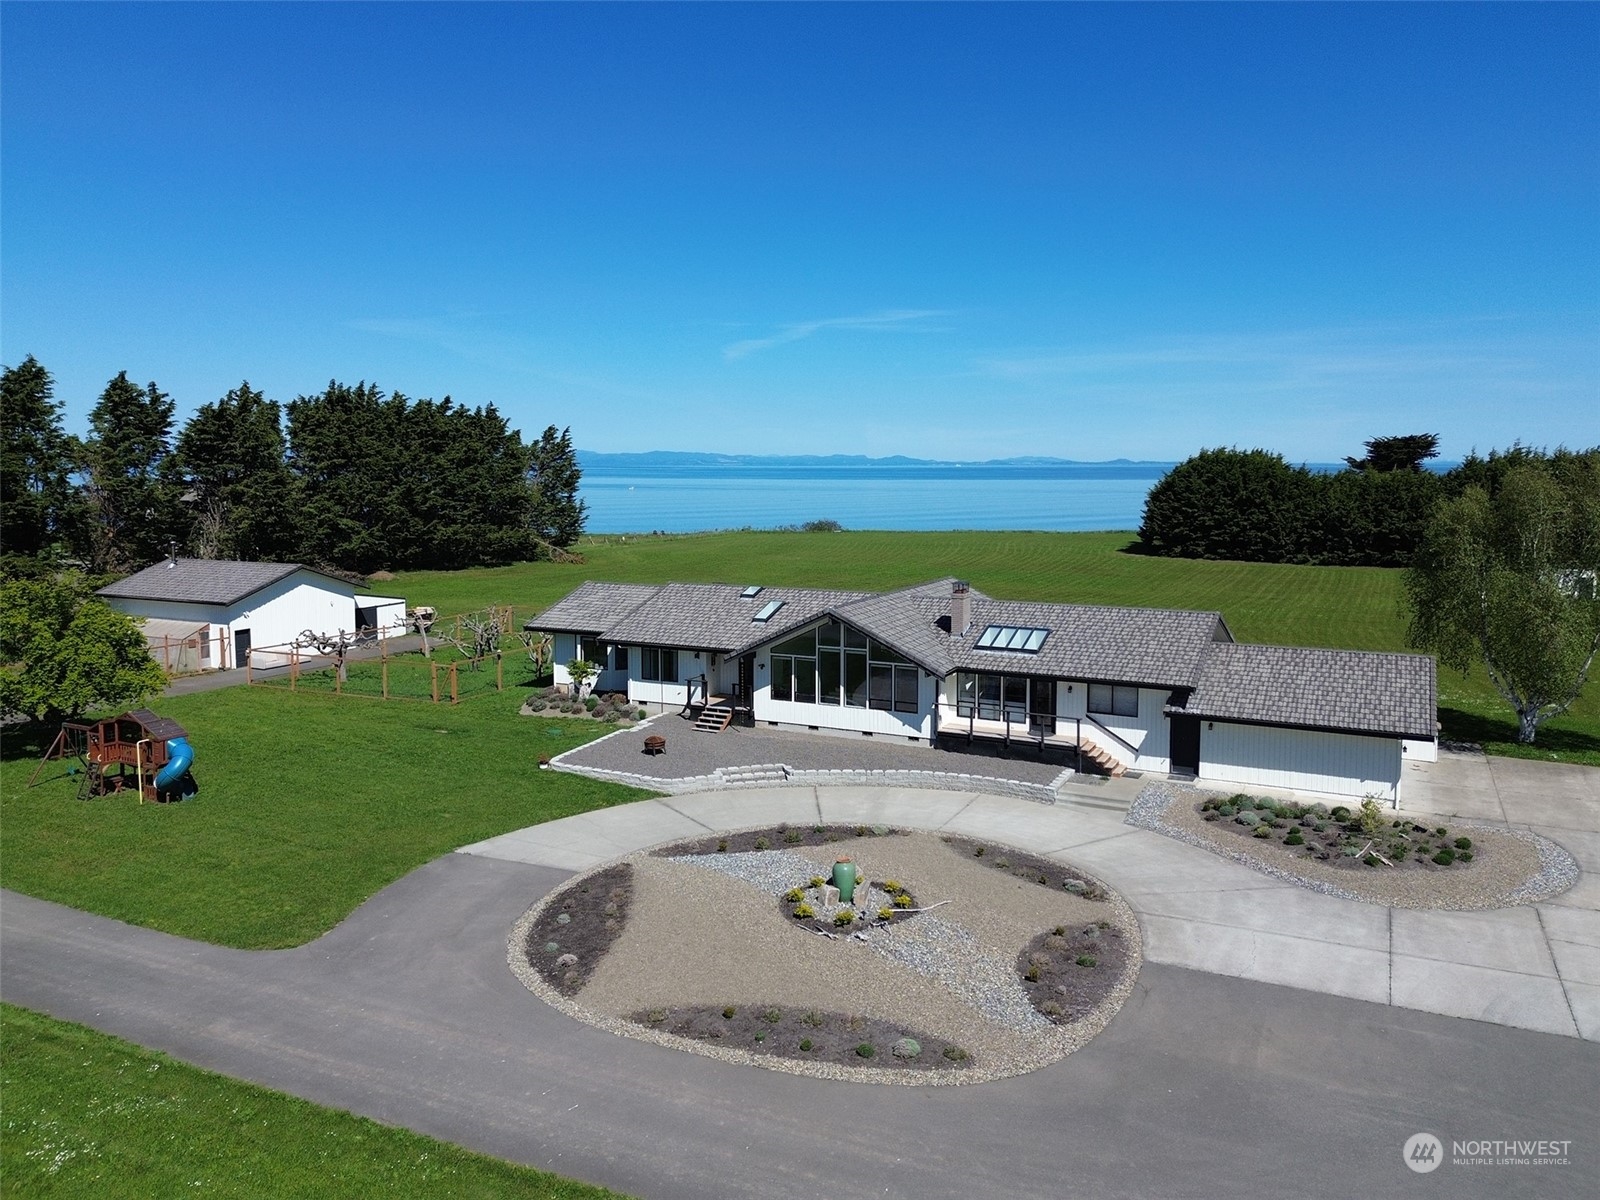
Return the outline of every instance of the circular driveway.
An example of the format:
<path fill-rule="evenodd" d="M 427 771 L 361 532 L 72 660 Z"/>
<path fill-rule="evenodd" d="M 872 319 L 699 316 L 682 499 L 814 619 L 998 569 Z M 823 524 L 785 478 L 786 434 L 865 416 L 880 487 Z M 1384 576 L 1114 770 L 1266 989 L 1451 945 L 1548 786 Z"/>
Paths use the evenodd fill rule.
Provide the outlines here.
<path fill-rule="evenodd" d="M 773 1196 L 1272 1196 L 1340 1193 L 1414 1197 L 1418 1185 L 1399 1149 L 1419 1129 L 1450 1137 L 1571 1138 L 1579 1154 L 1569 1166 L 1498 1170 L 1447 1165 L 1433 1175 L 1453 1196 L 1590 1195 L 1600 1186 L 1596 1156 L 1583 1152 L 1600 1120 L 1593 1083 L 1600 1055 L 1591 1043 L 1147 961 L 1134 994 L 1105 1032 L 1074 1056 L 1026 1076 L 965 1088 L 905 1089 L 810 1079 L 722 1063 L 608 1035 L 560 1015 L 526 991 L 505 966 L 505 931 L 529 905 L 581 865 L 515 861 L 510 854 L 605 858 L 676 836 L 676 822 L 718 820 L 717 805 L 737 805 L 738 825 L 798 819 L 806 804 L 836 821 L 845 807 L 890 823 L 957 830 L 1063 855 L 1096 871 L 1130 898 L 1211 896 L 1212 913 L 1269 911 L 1282 897 L 1273 881 L 1121 823 L 1114 811 L 949 794 L 777 790 L 651 801 L 559 822 L 436 860 L 380 893 L 324 938 L 288 952 L 243 952 L 201 945 L 7 893 L 0 930 L 3 998 L 170 1051 L 186 1060 L 499 1155 L 650 1197 Z M 1193 856 L 1194 879 L 1173 879 L 1170 852 Z M 1148 940 L 1161 918 L 1143 911 Z M 1293 913 L 1275 922 L 1299 930 Z"/>

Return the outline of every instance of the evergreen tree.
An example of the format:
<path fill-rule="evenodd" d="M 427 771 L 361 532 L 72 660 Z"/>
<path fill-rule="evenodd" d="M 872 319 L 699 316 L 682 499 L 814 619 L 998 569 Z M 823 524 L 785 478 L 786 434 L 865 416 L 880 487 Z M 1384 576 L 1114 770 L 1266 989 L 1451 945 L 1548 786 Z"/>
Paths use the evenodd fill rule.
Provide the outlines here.
<path fill-rule="evenodd" d="M 572 443 L 569 428 L 558 431 L 552 424 L 529 449 L 528 484 L 531 494 L 530 528 L 540 540 L 556 547 L 565 548 L 575 543 L 583 532 L 587 506 L 578 496 L 581 472 Z"/>
<path fill-rule="evenodd" d="M 62 431 L 60 404 L 53 398 L 53 379 L 31 354 L 18 366 L 5 368 L 0 378 L 0 537 L 5 555 L 37 557 L 61 553 L 72 534 L 77 499 L 70 482 L 73 452 L 71 439 Z"/>
<path fill-rule="evenodd" d="M 1202 451 L 1169 471 L 1149 492 L 1139 534 L 1146 551 L 1165 556 L 1274 562 L 1302 562 L 1312 557 L 1308 545 L 1316 539 L 1310 518 L 1316 490 L 1311 473 L 1303 467 L 1292 467 L 1279 455 L 1262 450 L 1215 449 Z"/>
<path fill-rule="evenodd" d="M 1365 442 L 1367 453 L 1363 459 L 1348 457 L 1344 460 L 1352 470 L 1384 473 L 1402 471 L 1420 472 L 1424 461 L 1438 457 L 1438 435 L 1426 433 L 1375 438 Z"/>
<path fill-rule="evenodd" d="M 189 489 L 183 500 L 190 511 L 190 548 L 198 557 L 272 561 L 290 560 L 297 551 L 295 484 L 286 462 L 280 407 L 244 382 L 217 402 L 200 407 L 185 425 L 177 441 L 176 460 Z"/>
<path fill-rule="evenodd" d="M 412 541 L 413 519 L 407 508 L 407 492 L 428 486 L 428 469 L 400 442 L 403 433 L 396 415 L 407 405 L 403 395 L 387 402 L 379 388 L 362 382 L 353 387 L 332 381 L 319 396 L 301 396 L 288 404 L 288 465 L 299 489 L 301 557 L 320 565 L 364 572 L 401 564 Z"/>
<path fill-rule="evenodd" d="M 187 526 L 178 500 L 182 490 L 169 445 L 175 405 L 153 382 L 140 389 L 122 371 L 110 381 L 90 415 L 90 437 L 83 443 L 81 466 L 89 515 L 86 555 L 95 571 L 123 571 L 147 565 L 166 553 L 172 540 L 184 540 Z"/>

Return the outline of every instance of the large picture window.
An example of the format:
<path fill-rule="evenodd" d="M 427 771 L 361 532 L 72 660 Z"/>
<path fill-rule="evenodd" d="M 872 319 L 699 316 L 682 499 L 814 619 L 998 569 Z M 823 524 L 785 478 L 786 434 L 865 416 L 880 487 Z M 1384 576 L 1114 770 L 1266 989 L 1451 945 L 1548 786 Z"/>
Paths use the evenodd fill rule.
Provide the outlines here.
<path fill-rule="evenodd" d="M 1089 713 L 1133 717 L 1138 717 L 1138 687 L 1090 683 L 1088 690 L 1088 709 Z"/>
<path fill-rule="evenodd" d="M 958 716 L 1035 727 L 1043 725 L 1049 733 L 1054 729 L 1054 680 L 1032 678 L 1027 676 L 978 673 L 959 673 L 956 677 L 956 707 Z"/>
<path fill-rule="evenodd" d="M 678 669 L 675 649 L 644 647 L 641 651 L 641 680 L 657 682 L 678 682 Z"/>
<path fill-rule="evenodd" d="M 889 647 L 842 623 L 830 622 L 776 644 L 771 651 L 771 695 L 774 700 L 837 705 L 910 713 L 919 712 L 919 669 Z"/>

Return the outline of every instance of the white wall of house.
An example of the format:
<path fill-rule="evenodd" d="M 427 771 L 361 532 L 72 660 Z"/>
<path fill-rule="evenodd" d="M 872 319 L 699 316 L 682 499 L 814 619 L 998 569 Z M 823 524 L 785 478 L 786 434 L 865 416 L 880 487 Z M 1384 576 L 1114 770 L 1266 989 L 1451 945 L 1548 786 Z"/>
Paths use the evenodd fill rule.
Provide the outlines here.
<path fill-rule="evenodd" d="M 1399 739 L 1210 721 L 1201 724 L 1199 781 L 1277 788 L 1335 796 L 1360 798 L 1370 794 L 1391 802 L 1397 799 L 1401 776 L 1402 759 Z"/>
<path fill-rule="evenodd" d="M 207 665 L 214 668 L 235 667 L 235 634 L 247 629 L 253 649 L 290 642 L 307 629 L 320 633 L 356 630 L 356 589 L 303 569 L 231 605 L 106 597 L 109 606 L 131 615 L 188 621 L 211 626 L 213 641 Z"/>
<path fill-rule="evenodd" d="M 1060 682 L 1057 689 L 1057 731 L 1071 735 L 1073 719 L 1083 719 L 1083 738 L 1100 746 L 1120 762 L 1133 769 L 1165 772 L 1170 770 L 1170 725 L 1164 711 L 1172 689 L 1138 688 L 1138 715 L 1120 715 L 1088 712 L 1088 682 L 1075 680 Z M 1090 723 L 1096 723 L 1115 736 L 1107 738 Z"/>
<path fill-rule="evenodd" d="M 800 728 L 929 740 L 933 735 L 933 711 L 938 695 L 938 679 L 919 669 L 918 713 L 901 713 L 888 710 L 773 700 L 771 694 L 770 652 L 764 647 L 756 656 L 753 714 L 756 721 Z"/>
<path fill-rule="evenodd" d="M 1401 741 L 1402 758 L 1410 761 L 1435 762 L 1438 758 L 1438 745 L 1436 739 L 1405 739 Z"/>

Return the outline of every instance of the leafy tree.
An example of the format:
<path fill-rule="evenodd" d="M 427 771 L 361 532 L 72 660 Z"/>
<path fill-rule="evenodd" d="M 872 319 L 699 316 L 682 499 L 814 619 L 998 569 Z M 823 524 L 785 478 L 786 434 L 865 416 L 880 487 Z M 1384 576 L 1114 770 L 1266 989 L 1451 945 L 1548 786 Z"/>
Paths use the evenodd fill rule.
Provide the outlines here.
<path fill-rule="evenodd" d="M 1438 434 L 1419 434 L 1372 438 L 1365 443 L 1367 454 L 1362 460 L 1346 456 L 1345 461 L 1352 470 L 1384 473 L 1402 471 L 1420 472 L 1424 461 L 1438 457 Z"/>
<path fill-rule="evenodd" d="M 1291 467 L 1280 455 L 1262 450 L 1216 449 L 1202 451 L 1169 471 L 1149 492 L 1139 534 L 1147 552 L 1178 557 L 1277 562 L 1307 561 L 1307 529 L 1313 497 L 1312 475 L 1303 467 Z"/>
<path fill-rule="evenodd" d="M 243 382 L 219 401 L 200 407 L 185 425 L 177 441 L 176 461 L 189 490 L 183 499 L 191 513 L 190 546 L 199 557 L 275 561 L 291 559 L 297 550 L 297 513 L 295 480 L 286 465 L 280 406 Z"/>
<path fill-rule="evenodd" d="M 582 536 L 587 506 L 578 496 L 581 472 L 568 428 L 558 431 L 552 424 L 529 449 L 528 484 L 532 497 L 530 528 L 541 541 L 560 548 L 570 547 Z"/>
<path fill-rule="evenodd" d="M 170 439 L 174 410 L 173 401 L 152 382 L 141 389 L 122 371 L 110 381 L 90 415 L 90 435 L 82 447 L 82 468 L 90 518 L 86 549 L 90 563 L 97 572 L 125 570 L 150 563 L 165 553 L 171 541 L 184 535 L 185 523 L 179 502 L 181 486 L 171 454 Z"/>
<path fill-rule="evenodd" d="M 162 688 L 167 678 L 152 657 L 136 622 L 90 594 L 84 578 L 74 573 L 47 580 L 8 579 L 0 587 L 0 712 L 23 714 L 42 723 L 71 719 L 93 709 L 134 705 Z"/>
<path fill-rule="evenodd" d="M 31 354 L 20 365 L 5 368 L 0 378 L 0 524 L 6 555 L 41 556 L 62 548 L 71 535 L 76 499 L 70 481 L 73 452 L 72 441 L 62 430 L 60 404 L 53 398 L 53 379 Z"/>
<path fill-rule="evenodd" d="M 1559 469 L 1547 463 L 1521 462 L 1504 471 L 1495 494 L 1476 483 L 1439 505 L 1406 578 L 1412 645 L 1435 651 L 1445 665 L 1466 672 L 1475 661 L 1483 661 L 1493 686 L 1518 715 L 1518 742 L 1532 744 L 1540 724 L 1566 710 L 1582 691 L 1600 643 L 1600 605 L 1595 586 L 1600 576 L 1600 449 L 1577 455 L 1561 452 Z"/>

